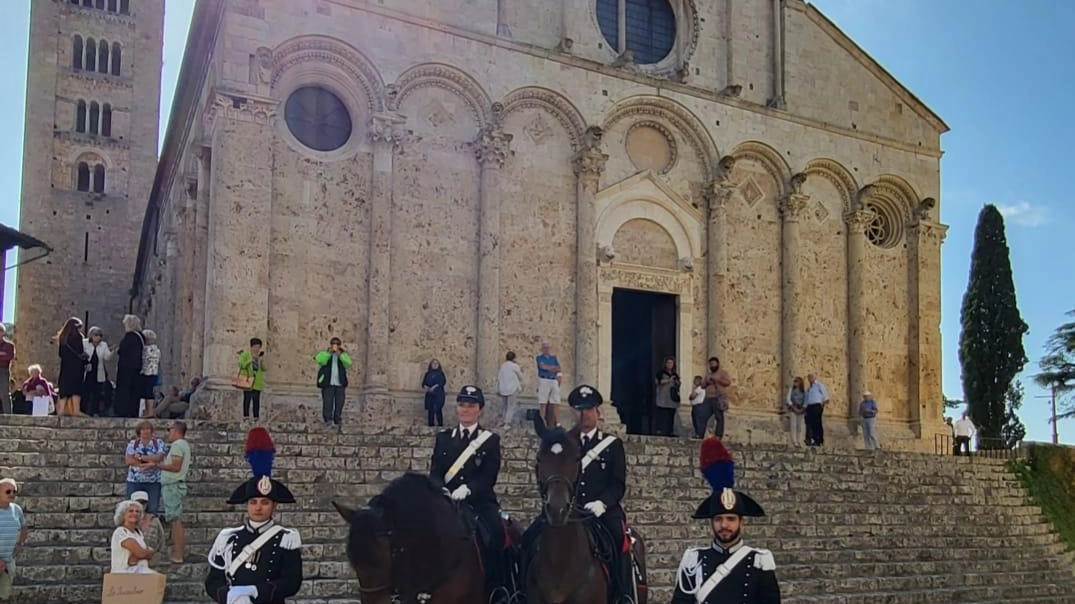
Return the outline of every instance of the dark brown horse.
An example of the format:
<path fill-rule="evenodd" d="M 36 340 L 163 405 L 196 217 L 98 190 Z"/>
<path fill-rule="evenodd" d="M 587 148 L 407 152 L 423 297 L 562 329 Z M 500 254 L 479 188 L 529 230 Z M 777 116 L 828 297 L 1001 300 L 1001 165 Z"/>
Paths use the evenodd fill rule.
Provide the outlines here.
<path fill-rule="evenodd" d="M 536 476 L 542 500 L 542 512 L 545 522 L 523 580 L 527 604 L 608 604 L 612 588 L 606 568 L 599 558 L 593 533 L 586 524 L 592 517 L 576 499 L 576 487 L 581 471 L 582 452 L 577 427 L 568 432 L 559 427 L 548 431 L 540 420 L 534 423 L 542 442 L 537 457 Z M 647 604 L 644 539 L 634 532 L 632 552 L 641 581 L 637 587 L 637 604 Z"/>
<path fill-rule="evenodd" d="M 348 523 L 347 556 L 359 582 L 360 598 L 363 604 L 478 604 L 484 601 L 484 577 L 474 533 L 463 523 L 455 506 L 429 478 L 423 475 L 408 473 L 394 480 L 365 507 L 357 510 L 332 502 L 337 510 Z"/>

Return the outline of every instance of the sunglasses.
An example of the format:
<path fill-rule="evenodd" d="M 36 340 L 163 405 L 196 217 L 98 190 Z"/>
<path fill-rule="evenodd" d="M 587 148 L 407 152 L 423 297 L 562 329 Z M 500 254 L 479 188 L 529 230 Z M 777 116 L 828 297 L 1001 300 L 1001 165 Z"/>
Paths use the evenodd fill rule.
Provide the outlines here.
<path fill-rule="evenodd" d="M 5 489 L 4 494 L 9 495 L 17 495 L 19 491 L 15 490 L 6 490 Z"/>

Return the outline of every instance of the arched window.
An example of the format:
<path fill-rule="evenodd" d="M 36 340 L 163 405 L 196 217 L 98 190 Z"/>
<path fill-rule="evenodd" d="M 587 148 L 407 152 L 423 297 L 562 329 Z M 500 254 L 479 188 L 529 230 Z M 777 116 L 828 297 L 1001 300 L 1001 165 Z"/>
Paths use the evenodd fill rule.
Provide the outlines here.
<path fill-rule="evenodd" d="M 73 37 L 72 52 L 72 65 L 74 69 L 79 70 L 83 69 L 83 56 L 84 52 L 82 36 L 76 35 Z"/>
<path fill-rule="evenodd" d="M 649 64 L 658 63 L 670 53 L 674 45 L 676 36 L 676 22 L 675 13 L 669 0 L 597 0 L 596 10 L 598 24 L 604 37 L 613 50 L 620 54 L 631 50 L 637 64 Z"/>
<path fill-rule="evenodd" d="M 93 38 L 87 38 L 85 45 L 86 49 L 85 58 L 85 69 L 89 71 L 96 71 L 97 44 Z"/>
<path fill-rule="evenodd" d="M 104 40 L 100 40 L 98 44 L 98 72 L 106 74 L 109 72 L 109 46 L 108 42 Z"/>
<path fill-rule="evenodd" d="M 107 137 L 111 137 L 112 117 L 112 109 L 110 104 L 106 103 L 102 105 L 101 124 L 101 135 Z"/>
<path fill-rule="evenodd" d="M 98 134 L 99 130 L 100 110 L 98 103 L 94 101 L 90 103 L 89 112 L 89 132 L 92 134 Z"/>
<path fill-rule="evenodd" d="M 120 0 L 120 12 L 123 14 L 130 14 L 130 5 L 129 0 Z"/>
<path fill-rule="evenodd" d="M 88 165 L 84 162 L 79 162 L 77 168 L 77 191 L 90 191 L 90 174 Z"/>
<path fill-rule="evenodd" d="M 117 4 L 117 0 L 108 0 L 108 11 L 113 12 L 117 12 L 118 10 Z"/>
<path fill-rule="evenodd" d="M 105 190 L 105 168 L 102 164 L 98 164 L 94 167 L 93 182 L 93 191 L 96 193 L 103 193 Z"/>
<path fill-rule="evenodd" d="M 112 75 L 120 76 L 121 70 L 121 59 L 122 53 L 120 44 L 118 42 L 112 44 L 111 71 Z"/>
<path fill-rule="evenodd" d="M 85 100 L 79 100 L 77 104 L 76 113 L 76 121 L 75 128 L 76 132 L 85 132 L 86 130 L 87 106 Z"/>

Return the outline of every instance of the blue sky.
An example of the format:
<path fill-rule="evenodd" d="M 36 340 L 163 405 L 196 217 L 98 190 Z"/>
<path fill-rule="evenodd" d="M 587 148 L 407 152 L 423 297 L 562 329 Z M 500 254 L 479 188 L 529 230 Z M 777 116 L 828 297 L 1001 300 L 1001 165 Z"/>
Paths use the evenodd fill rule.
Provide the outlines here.
<path fill-rule="evenodd" d="M 946 121 L 952 130 L 943 137 L 941 220 L 951 227 L 943 247 L 942 318 L 945 394 L 962 399 L 957 352 L 960 304 L 966 286 L 973 232 L 978 212 L 985 203 L 995 203 L 1004 211 L 1020 308 L 1031 329 L 1023 343 L 1031 360 L 1024 374 L 1035 373 L 1044 341 L 1075 305 L 1075 280 L 1052 273 L 1047 267 L 1071 266 L 1070 228 L 1075 222 L 1070 145 L 1075 139 L 1075 121 L 1069 114 L 1075 93 L 1075 41 L 1068 29 L 1075 20 L 1075 3 L 1062 0 L 897 0 L 812 0 L 815 5 Z M 29 2 L 8 2 L 6 18 L 0 21 L 0 38 L 19 53 L 3 62 L 2 77 L 13 94 L 0 98 L 0 113 L 10 117 L 0 122 L 0 223 L 18 225 Z M 166 121 L 194 0 L 170 0 L 166 20 L 162 105 L 162 124 Z M 1031 440 L 1049 440 L 1048 400 L 1035 398 L 1047 394 L 1025 379 L 1027 394 L 1022 415 Z M 4 319 L 12 319 L 14 289 L 13 272 L 8 270 Z M 1075 444 L 1075 421 L 1060 423 L 1061 441 Z"/>

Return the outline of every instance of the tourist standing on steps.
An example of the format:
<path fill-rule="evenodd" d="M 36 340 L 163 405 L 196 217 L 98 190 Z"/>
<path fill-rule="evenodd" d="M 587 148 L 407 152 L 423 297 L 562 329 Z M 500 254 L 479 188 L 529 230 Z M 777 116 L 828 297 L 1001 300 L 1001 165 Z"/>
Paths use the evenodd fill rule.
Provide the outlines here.
<path fill-rule="evenodd" d="M 83 388 L 83 412 L 94 417 L 105 414 L 106 390 L 108 375 L 106 364 L 112 357 L 112 352 L 104 338 L 103 332 L 100 327 L 93 326 L 87 331 L 87 350 L 90 350 L 89 369 L 86 373 Z"/>
<path fill-rule="evenodd" d="M 807 378 L 809 383 L 805 395 L 805 416 L 807 445 L 814 447 L 824 446 L 823 411 L 830 398 L 826 386 L 817 378 L 815 372 L 810 372 Z"/>
<path fill-rule="evenodd" d="M 862 422 L 862 430 L 865 448 L 868 450 L 874 450 L 878 448 L 878 443 L 876 429 L 876 425 L 878 410 L 877 404 L 871 392 L 867 390 L 862 393 L 862 400 L 860 403 L 858 412 Z"/>
<path fill-rule="evenodd" d="M 681 379 L 676 370 L 676 363 L 674 357 L 667 357 L 664 361 L 664 365 L 656 375 L 656 413 L 654 431 L 657 435 L 675 436 L 675 417 L 680 400 Z"/>
<path fill-rule="evenodd" d="M 558 426 L 557 415 L 557 408 L 561 403 L 560 383 L 562 378 L 562 370 L 557 357 L 551 353 L 551 344 L 546 340 L 542 340 L 540 347 L 540 353 L 536 358 L 538 378 L 537 383 L 537 401 L 543 418 L 547 425 L 553 427 Z"/>
<path fill-rule="evenodd" d="M 205 580 L 206 593 L 218 604 L 282 604 L 300 590 L 303 579 L 301 541 L 299 531 L 279 525 L 273 517 L 280 503 L 295 503 L 295 498 L 285 485 L 271 476 L 275 448 L 268 431 L 258 426 L 248 433 L 245 451 L 253 476 L 238 487 L 226 502 L 231 505 L 245 505 L 246 511 L 243 525 L 221 530 L 208 553 L 209 570 Z"/>
<path fill-rule="evenodd" d="M 346 399 L 346 389 L 348 385 L 347 372 L 352 365 L 352 360 L 348 353 L 343 349 L 341 339 L 333 336 L 330 340 L 329 349 L 320 351 L 315 355 L 315 361 L 318 365 L 317 384 L 321 390 L 323 405 L 323 419 L 325 426 L 339 428 L 342 422 L 342 409 Z"/>
<path fill-rule="evenodd" d="M 15 557 L 25 545 L 28 536 L 29 528 L 20 506 L 14 502 L 18 492 L 18 486 L 15 480 L 11 478 L 2 478 L 0 482 L 0 601 L 6 601 L 11 599 L 13 584 L 16 572 Z"/>
<path fill-rule="evenodd" d="M 261 339 L 254 337 L 249 340 L 249 350 L 239 351 L 238 366 L 238 375 L 250 381 L 249 386 L 242 388 L 243 394 L 243 417 L 248 418 L 252 416 L 256 421 L 260 416 L 260 400 L 265 382 L 264 350 L 262 350 L 263 343 Z"/>
<path fill-rule="evenodd" d="M 142 399 L 144 409 L 141 417 L 155 417 L 155 410 L 157 389 L 160 385 L 160 371 L 161 352 L 157 344 L 157 337 L 154 331 L 146 329 L 143 333 L 144 342 L 141 374 L 142 384 Z"/>
<path fill-rule="evenodd" d="M 136 315 L 125 315 L 123 319 L 125 334 L 115 351 L 118 356 L 116 383 L 113 407 L 115 416 L 123 418 L 133 418 L 137 416 L 142 387 L 141 374 L 143 363 L 144 338 L 141 333 L 141 320 Z"/>
<path fill-rule="evenodd" d="M 501 365 L 498 372 L 498 392 L 504 408 L 503 430 L 509 430 L 517 408 L 517 395 L 522 391 L 523 375 L 521 367 L 515 362 L 516 354 L 512 351 L 507 351 L 506 359 Z"/>
<path fill-rule="evenodd" d="M 87 363 L 89 359 L 89 355 L 86 350 L 82 321 L 73 317 L 68 319 L 56 336 L 60 361 L 59 377 L 57 381 L 58 389 L 58 400 L 56 406 L 56 415 L 83 416 L 80 406 Z"/>
<path fill-rule="evenodd" d="M 0 413 L 7 414 L 13 413 L 11 396 L 12 388 L 10 369 L 11 364 L 16 354 L 16 350 L 14 344 L 7 336 L 7 329 L 5 324 L 0 321 L 0 387 L 2 387 L 2 392 L 0 392 Z"/>
<path fill-rule="evenodd" d="M 156 464 L 164 459 L 166 452 L 165 444 L 161 439 L 154 437 L 152 423 L 143 420 L 136 426 L 134 439 L 127 443 L 124 455 L 127 466 L 126 495 L 133 498 L 135 492 L 147 492 L 147 505 L 144 511 L 150 515 L 158 515 L 161 496 L 161 472 Z"/>
<path fill-rule="evenodd" d="M 139 528 L 141 531 L 146 544 L 149 547 L 156 553 L 160 551 L 165 545 L 165 535 L 164 530 L 159 518 L 155 515 L 150 513 L 143 513 Z M 143 510 L 147 510 L 149 503 L 149 495 L 144 491 L 137 491 L 131 495 L 130 500 L 138 503 L 142 506 Z"/>
<path fill-rule="evenodd" d="M 427 413 L 427 426 L 432 427 L 443 427 L 443 408 L 445 404 L 445 390 L 447 383 L 446 376 L 438 360 L 434 358 L 429 363 L 421 383 L 424 393 L 424 408 Z"/>
<path fill-rule="evenodd" d="M 964 411 L 961 418 L 954 423 L 954 455 L 971 455 L 970 446 L 970 442 L 972 438 L 976 433 L 977 429 L 973 422 L 969 417 L 969 413 Z"/>
<path fill-rule="evenodd" d="M 789 421 L 789 429 L 791 444 L 798 447 L 805 444 L 805 389 L 802 377 L 796 376 L 789 390 L 786 400 L 786 404 Z"/>
<path fill-rule="evenodd" d="M 183 508 L 187 492 L 186 481 L 192 461 L 191 447 L 185 438 L 187 427 L 184 421 L 175 421 L 169 430 L 168 437 L 170 447 L 164 460 L 155 464 L 161 471 L 161 498 L 164 510 L 165 521 L 171 525 L 172 550 L 170 560 L 174 563 L 182 563 L 185 552 L 185 531 L 182 521 Z"/>
<path fill-rule="evenodd" d="M 703 380 L 702 376 L 695 376 L 693 380 L 693 384 L 690 396 L 691 408 L 691 416 L 693 432 L 694 439 L 700 439 L 704 437 L 709 415 L 705 411 L 706 390 L 703 384 Z"/>
<path fill-rule="evenodd" d="M 483 392 L 474 385 L 465 385 L 457 395 L 457 414 L 460 423 L 457 427 L 437 434 L 430 466 L 430 477 L 436 482 L 441 483 L 452 500 L 467 506 L 478 524 L 478 534 L 482 552 L 482 562 L 486 572 L 486 591 L 488 597 L 505 584 L 503 557 L 504 534 L 499 505 L 494 489 L 498 479 L 502 456 L 500 436 L 480 426 L 479 419 L 485 404 Z"/>
<path fill-rule="evenodd" d="M 760 505 L 744 493 L 734 490 L 734 464 L 730 455 L 719 439 L 709 438 L 703 441 L 699 460 L 701 471 L 713 492 L 697 509 L 692 518 L 708 520 L 713 538 L 709 546 L 688 549 L 683 556 L 677 571 L 672 604 L 779 604 L 781 600 L 780 591 L 775 572 L 775 562 L 771 551 L 752 547 L 745 544 L 742 537 L 745 517 L 760 517 L 765 515 Z"/>
<path fill-rule="evenodd" d="M 723 440 L 725 432 L 725 415 L 730 406 L 729 391 L 732 382 L 729 373 L 721 367 L 720 359 L 716 356 L 708 358 L 708 371 L 703 382 L 707 395 L 705 406 L 700 414 L 708 414 L 705 418 L 705 425 L 708 425 L 708 419 L 711 415 L 714 420 L 714 435 Z"/>

